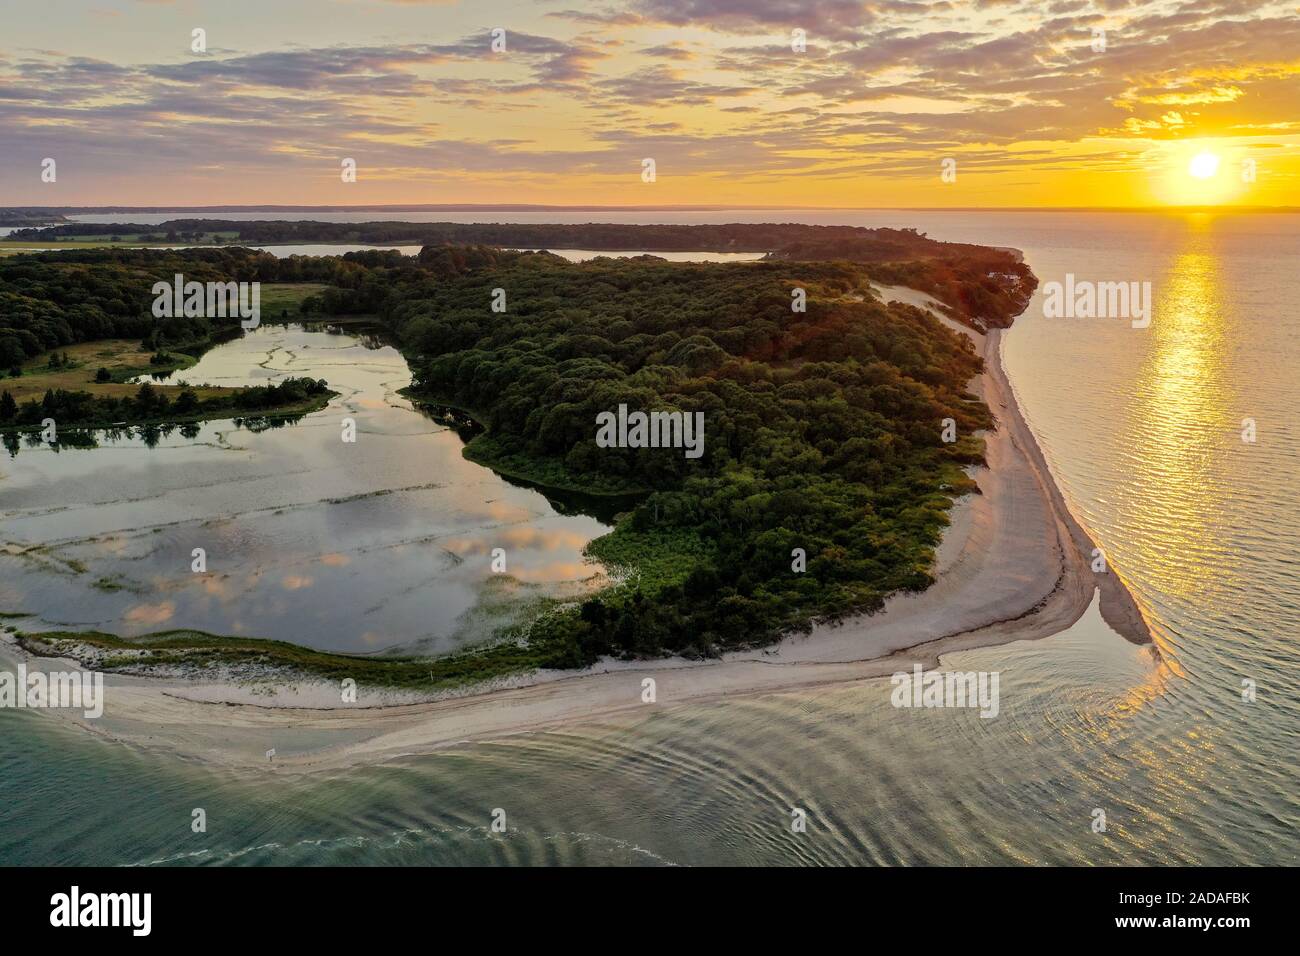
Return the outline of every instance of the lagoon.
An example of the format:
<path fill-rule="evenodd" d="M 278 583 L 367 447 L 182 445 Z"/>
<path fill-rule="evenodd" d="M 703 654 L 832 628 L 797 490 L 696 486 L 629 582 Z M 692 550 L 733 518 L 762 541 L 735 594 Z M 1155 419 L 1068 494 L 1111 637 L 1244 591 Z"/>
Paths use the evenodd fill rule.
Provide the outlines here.
<path fill-rule="evenodd" d="M 177 377 L 191 384 L 257 385 L 297 375 L 326 379 L 340 395 L 328 407 L 282 427 L 257 430 L 228 420 L 146 434 L 138 430 L 98 434 L 98 448 L 25 447 L 0 465 L 0 509 L 4 552 L 0 552 L 0 611 L 33 613 L 23 628 L 92 627 L 128 636 L 179 627 L 240 636 L 280 638 L 320 649 L 361 653 L 449 651 L 483 639 L 545 602 L 583 594 L 606 579 L 602 567 L 583 558 L 582 548 L 608 527 L 587 514 L 560 514 L 542 493 L 513 484 L 461 456 L 462 440 L 455 429 L 416 409 L 397 392 L 411 381 L 401 353 L 372 334 L 329 327 L 267 326 L 215 347 Z M 507 574 L 492 574 L 489 555 L 498 546 L 507 552 Z M 195 548 L 204 549 L 207 573 L 191 571 Z M 356 442 L 342 441 L 344 417 L 356 422 Z"/>

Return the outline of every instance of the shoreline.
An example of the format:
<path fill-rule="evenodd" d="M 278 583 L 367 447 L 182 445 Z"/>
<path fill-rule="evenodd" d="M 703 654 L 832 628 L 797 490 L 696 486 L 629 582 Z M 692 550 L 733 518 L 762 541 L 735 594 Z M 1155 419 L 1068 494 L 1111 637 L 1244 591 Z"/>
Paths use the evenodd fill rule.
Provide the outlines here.
<path fill-rule="evenodd" d="M 985 436 L 987 465 L 973 470 L 982 493 L 958 498 L 936 557 L 936 582 L 923 592 L 893 595 L 879 613 L 821 626 L 762 650 L 729 652 L 716 660 L 607 661 L 581 671 L 539 671 L 416 702 L 408 694 L 360 689 L 355 704 L 342 703 L 338 684 L 314 681 L 268 687 L 256 684 L 105 674 L 106 706 L 104 717 L 89 721 L 78 711 L 50 710 L 104 738 L 221 766 L 298 773 L 338 769 L 440 750 L 466 743 L 550 730 L 568 724 L 647 714 L 647 709 L 850 683 L 886 676 L 917 664 L 933 669 L 945 653 L 1049 636 L 1070 627 L 1088 610 L 1099 588 L 1101 616 L 1111 628 L 1133 643 L 1147 644 L 1152 638 L 1140 611 L 1117 573 L 1095 574 L 1089 566 L 1095 544 L 1071 513 L 1019 408 L 1001 361 L 1002 329 L 983 335 L 936 314 L 940 320 L 972 338 L 985 361 L 985 370 L 971 385 L 993 412 L 999 427 Z M 53 667 L 54 659 L 32 657 L 7 639 L 0 643 L 0 663 L 15 655 L 32 667 Z M 643 679 L 655 680 L 657 702 L 642 703 Z M 906 301 L 902 290 L 877 290 Z"/>
<path fill-rule="evenodd" d="M 273 420 L 304 417 L 326 407 L 339 393 L 331 392 L 325 396 L 294 405 L 277 406 L 264 410 L 221 409 L 214 414 L 203 414 L 184 416 L 173 416 L 163 419 L 134 420 L 116 423 L 83 423 L 73 422 L 61 427 L 61 431 L 72 433 L 119 431 L 135 428 L 174 426 L 228 421 Z M 38 434 L 43 430 L 41 425 L 11 425 L 0 427 L 0 435 L 25 435 Z"/>

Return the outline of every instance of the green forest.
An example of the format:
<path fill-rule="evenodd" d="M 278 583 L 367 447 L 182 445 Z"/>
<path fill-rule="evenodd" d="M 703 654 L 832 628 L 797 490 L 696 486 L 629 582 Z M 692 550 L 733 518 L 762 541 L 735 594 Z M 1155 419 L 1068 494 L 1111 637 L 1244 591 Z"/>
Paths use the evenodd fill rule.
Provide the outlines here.
<path fill-rule="evenodd" d="M 560 668 L 586 665 L 601 656 L 712 655 L 728 648 L 759 645 L 816 620 L 880 608 L 887 594 L 929 586 L 934 555 L 953 497 L 976 490 L 963 467 L 981 461 L 982 445 L 973 432 L 994 425 L 988 409 L 964 388 L 982 364 L 969 341 L 910 305 L 883 305 L 866 291 L 879 265 L 917 285 L 952 283 L 952 260 L 892 261 L 872 267 L 857 262 L 778 259 L 729 264 L 669 263 L 651 256 L 572 263 L 557 256 L 480 246 L 435 245 L 413 258 L 386 251 L 284 259 L 239 248 L 166 251 L 115 249 L 39 254 L 0 261 L 0 345 L 26 353 L 99 337 L 134 335 L 160 350 L 219 332 L 202 319 L 154 319 L 148 309 L 151 282 L 179 271 L 193 278 L 321 283 L 328 287 L 302 300 L 304 313 L 372 316 L 394 336 L 412 365 L 412 397 L 463 409 L 484 427 L 465 449 L 466 456 L 545 486 L 609 495 L 634 493 L 635 503 L 589 551 L 596 559 L 633 570 L 624 583 L 533 623 L 526 636 L 482 649 L 474 658 L 485 674 L 507 661 Z M 601 448 L 595 443 L 596 415 L 622 405 L 645 411 L 704 413 L 704 456 L 689 460 L 679 448 Z M 955 421 L 959 441 L 942 441 L 943 420 Z M 795 309 L 799 288 L 806 294 L 806 311 Z"/>
<path fill-rule="evenodd" d="M 57 389 L 47 390 L 41 400 L 15 401 L 9 391 L 0 391 L 0 428 L 39 429 L 44 419 L 52 419 L 61 426 L 97 427 L 195 421 L 228 416 L 254 416 L 271 411 L 299 414 L 321 407 L 333 393 L 325 381 L 306 378 L 288 378 L 274 384 L 241 389 L 233 394 L 201 399 L 193 389 L 183 388 L 174 401 L 150 383 L 142 383 L 132 397 L 97 397 L 86 391 Z"/>
<path fill-rule="evenodd" d="M 240 319 L 192 317 L 154 318 L 152 311 L 154 281 L 170 281 L 177 272 L 194 281 L 333 281 L 346 273 L 364 271 L 331 258 L 285 260 L 284 266 L 274 256 L 237 247 L 184 250 L 99 249 L 25 254 L 0 259 L 0 372 L 46 351 L 77 343 L 112 338 L 139 338 L 151 351 L 207 345 L 215 335 L 238 330 Z"/>
<path fill-rule="evenodd" d="M 76 238 L 138 236 L 143 240 L 197 241 L 210 237 L 233 244 L 318 243 L 477 245 L 522 249 L 585 249 L 609 251 L 676 251 L 761 252 L 774 259 L 814 261 L 844 260 L 872 265 L 871 277 L 888 284 L 906 284 L 930 293 L 964 317 L 978 319 L 980 325 L 1007 325 L 1024 307 L 1036 283 L 1030 271 L 1013 251 L 967 244 L 939 242 L 915 230 L 790 223 L 665 224 L 643 225 L 608 223 L 428 223 L 381 221 L 353 223 L 271 220 L 172 219 L 156 226 L 124 223 L 73 223 L 14 230 L 10 240 L 57 242 Z"/>
<path fill-rule="evenodd" d="M 532 627 L 532 638 L 554 648 L 553 664 L 579 665 L 602 655 L 712 654 L 723 648 L 764 642 L 815 618 L 878 608 L 891 591 L 924 588 L 952 496 L 973 489 L 961 466 L 980 461 L 981 447 L 971 434 L 991 424 L 987 410 L 964 389 L 981 364 L 968 341 L 916 309 L 857 300 L 867 277 L 850 263 L 671 264 L 652 259 L 602 260 L 576 265 L 546 254 L 429 247 L 420 255 L 421 272 L 395 275 L 380 314 L 411 356 L 415 392 L 465 408 L 488 428 L 466 450 L 471 457 L 542 482 L 597 492 L 646 491 L 640 503 L 590 549 L 596 557 L 639 568 L 639 584 L 595 597 L 571 614 L 552 616 Z M 596 447 L 596 415 L 622 404 L 634 409 L 705 413 L 704 457 L 690 461 L 677 449 Z M 944 418 L 953 418 L 964 440 L 945 445 L 940 434 Z M 506 290 L 506 312 L 489 309 L 494 289 Z M 795 288 L 807 290 L 807 312 L 792 309 Z M 795 570 L 796 548 L 806 554 L 806 569 Z"/>

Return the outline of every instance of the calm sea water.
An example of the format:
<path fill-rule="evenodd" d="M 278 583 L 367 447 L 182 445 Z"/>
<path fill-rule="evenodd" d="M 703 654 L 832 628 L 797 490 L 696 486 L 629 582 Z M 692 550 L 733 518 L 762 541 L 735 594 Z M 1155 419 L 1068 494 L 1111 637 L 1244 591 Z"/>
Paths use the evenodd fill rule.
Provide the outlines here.
<path fill-rule="evenodd" d="M 918 227 L 938 238 L 1020 247 L 1039 278 L 1152 282 L 1156 316 L 1145 331 L 1120 320 L 1048 320 L 1036 301 L 1004 341 L 1009 373 L 1072 508 L 1097 539 L 1150 618 L 1160 655 L 1113 636 L 1093 610 L 1067 632 L 1045 640 L 953 655 L 946 666 L 1001 672 L 1002 713 L 992 721 L 961 710 L 901 711 L 890 707 L 888 681 L 672 709 L 629 720 L 523 737 L 296 781 L 218 771 L 92 739 L 37 713 L 0 711 L 0 862 L 321 864 L 1087 863 L 1299 863 L 1296 743 L 1300 720 L 1294 689 L 1300 676 L 1300 520 L 1292 501 L 1300 455 L 1294 421 L 1300 217 L 1117 214 L 772 212 L 711 214 L 709 221 L 793 220 Z M 510 832 L 496 836 L 487 828 L 493 807 L 507 809 Z M 209 833 L 190 833 L 190 809 L 207 809 Z M 790 808 L 808 810 L 808 833 L 790 833 Z M 1106 812 L 1106 833 L 1091 831 L 1096 808 Z M 1240 438 L 1247 417 L 1257 426 L 1253 444 Z M 681 217 L 638 213 L 638 221 L 681 221 Z M 1243 700 L 1243 680 L 1255 683 L 1256 699 Z"/>

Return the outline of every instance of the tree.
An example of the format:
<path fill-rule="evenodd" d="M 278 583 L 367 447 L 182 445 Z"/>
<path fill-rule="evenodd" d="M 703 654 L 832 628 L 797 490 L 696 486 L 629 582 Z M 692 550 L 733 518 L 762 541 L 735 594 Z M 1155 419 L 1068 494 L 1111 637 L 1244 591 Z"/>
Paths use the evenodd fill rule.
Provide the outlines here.
<path fill-rule="evenodd" d="M 106 383 L 111 381 L 111 374 L 107 368 L 103 367 L 98 369 L 94 380 L 98 383 Z"/>
<path fill-rule="evenodd" d="M 17 413 L 17 405 L 10 392 L 6 390 L 0 397 L 0 421 L 11 421 Z"/>
<path fill-rule="evenodd" d="M 0 336 L 0 361 L 11 367 L 17 367 L 26 357 L 26 352 L 20 339 L 17 335 Z"/>

